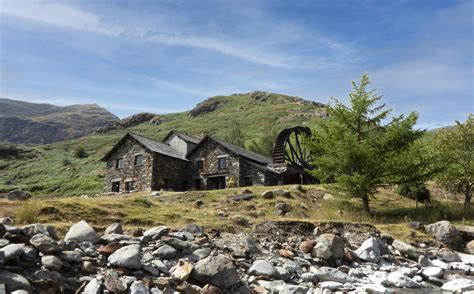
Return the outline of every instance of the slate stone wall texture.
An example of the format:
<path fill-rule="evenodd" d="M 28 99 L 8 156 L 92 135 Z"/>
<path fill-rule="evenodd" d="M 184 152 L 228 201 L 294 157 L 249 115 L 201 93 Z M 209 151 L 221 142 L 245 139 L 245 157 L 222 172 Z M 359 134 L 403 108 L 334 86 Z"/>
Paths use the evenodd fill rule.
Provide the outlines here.
<path fill-rule="evenodd" d="M 259 168 L 254 165 L 250 164 L 248 160 L 241 158 L 240 163 L 240 179 L 239 186 L 247 186 L 247 181 L 246 177 L 251 179 L 251 185 L 267 185 L 265 186 L 272 185 L 277 185 L 279 179 L 278 175 L 268 171 Z"/>
<path fill-rule="evenodd" d="M 191 162 L 191 170 L 193 179 L 202 179 L 203 188 L 207 186 L 207 179 L 209 176 L 222 175 L 226 177 L 226 189 L 228 186 L 228 179 L 232 176 L 236 183 L 240 183 L 240 161 L 238 156 L 228 151 L 218 144 L 211 140 L 207 140 L 204 144 L 200 145 L 191 155 L 189 159 Z M 224 155 L 228 155 L 226 158 L 226 167 L 222 169 L 218 167 L 218 157 Z M 196 162 L 196 159 L 203 159 L 203 170 L 198 170 Z"/>
<path fill-rule="evenodd" d="M 129 138 L 122 144 L 121 144 L 107 162 L 107 170 L 105 176 L 105 188 L 106 192 L 112 192 L 112 184 L 116 181 L 120 181 L 120 192 L 125 192 L 125 182 L 134 181 L 134 190 L 139 191 L 147 191 L 151 190 L 153 159 L 153 154 L 139 144 L 131 138 Z M 134 166 L 135 155 L 143 155 L 143 164 L 139 166 Z M 122 168 L 116 168 L 116 159 L 123 158 L 123 164 Z"/>
<path fill-rule="evenodd" d="M 153 169 L 153 181 L 151 185 L 153 190 L 159 190 L 163 189 L 168 190 L 179 191 L 188 190 L 192 188 L 191 166 L 189 161 L 182 160 L 164 155 L 156 153 L 154 154 Z"/>

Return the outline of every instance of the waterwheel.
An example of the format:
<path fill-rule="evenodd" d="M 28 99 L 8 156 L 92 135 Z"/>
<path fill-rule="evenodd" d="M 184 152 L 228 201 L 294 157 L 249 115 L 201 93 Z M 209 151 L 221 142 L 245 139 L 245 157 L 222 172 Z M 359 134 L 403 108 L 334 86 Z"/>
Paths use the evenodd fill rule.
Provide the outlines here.
<path fill-rule="evenodd" d="M 311 134 L 309 127 L 296 126 L 298 127 L 289 128 L 282 130 L 279 134 L 273 148 L 273 165 L 287 165 L 294 169 L 302 172 L 311 169 L 310 158 L 310 152 L 305 144 Z"/>

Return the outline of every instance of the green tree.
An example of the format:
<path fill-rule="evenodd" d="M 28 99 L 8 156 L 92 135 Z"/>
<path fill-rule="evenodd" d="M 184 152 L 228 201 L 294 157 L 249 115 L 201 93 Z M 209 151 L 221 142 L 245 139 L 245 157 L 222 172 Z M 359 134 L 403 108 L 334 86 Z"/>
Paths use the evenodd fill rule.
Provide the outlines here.
<path fill-rule="evenodd" d="M 474 182 L 474 165 L 473 161 L 474 139 L 474 114 L 470 114 L 464 123 L 457 121 L 455 127 L 440 130 L 435 136 L 434 151 L 438 156 L 438 164 L 443 167 L 443 171 L 438 175 L 437 179 L 439 183 L 452 192 L 462 193 L 466 197 L 464 201 L 466 205 L 470 205 L 472 198 L 472 193 Z"/>
<path fill-rule="evenodd" d="M 375 90 L 366 90 L 370 83 L 368 75 L 364 75 L 359 84 L 353 82 L 353 91 L 349 95 L 349 102 L 347 106 L 335 98 L 328 108 L 329 118 L 321 120 L 313 134 L 310 146 L 313 156 L 312 164 L 315 168 L 310 172 L 322 182 L 334 182 L 336 187 L 351 196 L 362 199 L 364 210 L 368 213 L 370 212 L 369 201 L 380 185 L 403 181 L 399 173 L 411 169 L 404 166 L 403 157 L 407 155 L 416 140 L 420 138 L 424 132 L 413 128 L 417 120 L 417 114 L 413 112 L 407 116 L 402 115 L 389 119 L 391 109 L 386 109 L 385 104 L 378 105 L 382 97 L 375 94 Z"/>
<path fill-rule="evenodd" d="M 227 136 L 226 137 L 226 141 L 235 145 L 237 145 L 243 147 L 245 143 L 245 138 L 242 132 L 240 123 L 235 120 L 231 122 L 231 124 L 230 129 Z"/>
<path fill-rule="evenodd" d="M 257 139 L 253 139 L 248 143 L 247 148 L 249 150 L 266 156 L 271 157 L 273 153 L 273 149 L 274 145 L 280 131 L 274 127 L 268 124 L 264 124 L 264 130 L 263 135 Z"/>

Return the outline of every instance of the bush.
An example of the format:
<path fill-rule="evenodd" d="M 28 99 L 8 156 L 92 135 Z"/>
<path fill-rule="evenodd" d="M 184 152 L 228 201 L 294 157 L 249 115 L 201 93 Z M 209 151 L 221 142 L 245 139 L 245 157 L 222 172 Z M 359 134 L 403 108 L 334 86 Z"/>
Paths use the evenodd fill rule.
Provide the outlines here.
<path fill-rule="evenodd" d="M 76 157 L 82 159 L 82 158 L 86 158 L 88 155 L 84 147 L 80 146 L 75 149 L 74 153 Z"/>
<path fill-rule="evenodd" d="M 66 166 L 71 165 L 72 162 L 68 158 L 64 158 L 62 162 L 63 166 Z"/>
<path fill-rule="evenodd" d="M 401 184 L 397 186 L 396 191 L 396 192 L 402 196 L 415 200 L 418 202 L 424 202 L 426 203 L 431 202 L 430 193 L 430 191 L 429 191 L 424 183 L 410 183 L 408 184 Z"/>

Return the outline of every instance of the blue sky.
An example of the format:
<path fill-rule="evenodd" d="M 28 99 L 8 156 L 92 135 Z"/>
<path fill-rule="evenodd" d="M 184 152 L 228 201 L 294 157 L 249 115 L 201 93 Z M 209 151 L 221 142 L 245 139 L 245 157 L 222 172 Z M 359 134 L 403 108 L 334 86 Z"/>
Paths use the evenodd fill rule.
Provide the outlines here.
<path fill-rule="evenodd" d="M 0 97 L 65 105 L 83 103 L 97 103 L 121 117 L 142 111 L 164 113 L 188 110 L 200 101 L 210 96 L 262 90 L 298 96 L 311 100 L 328 102 L 333 96 L 344 100 L 351 88 L 350 81 L 360 79 L 362 74 L 369 73 L 375 87 L 395 113 L 420 112 L 419 126 L 430 128 L 451 124 L 455 119 L 463 120 L 474 111 L 473 76 L 473 1 L 429 0 L 370 0 L 228 1 L 184 1 L 176 0 L 96 1 L 0 0 Z"/>

